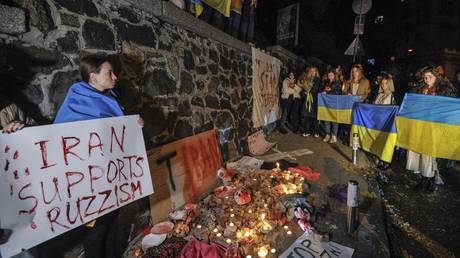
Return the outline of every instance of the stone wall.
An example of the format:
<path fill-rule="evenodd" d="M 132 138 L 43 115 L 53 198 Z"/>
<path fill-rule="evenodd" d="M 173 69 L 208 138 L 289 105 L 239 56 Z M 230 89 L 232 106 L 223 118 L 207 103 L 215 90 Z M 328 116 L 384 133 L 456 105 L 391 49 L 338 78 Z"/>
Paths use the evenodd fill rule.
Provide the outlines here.
<path fill-rule="evenodd" d="M 116 0 L 7 0 L 0 3 L 0 75 L 2 79 L 2 91 L 12 100 L 16 102 L 42 124 L 51 123 L 71 84 L 79 79 L 78 65 L 80 57 L 89 53 L 102 53 L 111 55 L 117 64 L 115 68 L 119 71 L 119 82 L 116 90 L 120 98 L 120 102 L 128 114 L 140 113 L 145 120 L 144 135 L 148 149 L 213 128 L 219 130 L 219 139 L 224 160 L 229 160 L 247 152 L 246 136 L 253 131 L 251 119 L 252 106 L 251 71 L 251 53 L 229 45 L 176 25 L 156 15 L 154 11 L 135 3 L 148 1 Z M 145 202 L 139 201 L 121 210 L 121 236 L 136 233 L 147 220 Z M 133 233 L 130 228 L 133 220 L 141 224 Z M 157 0 L 151 0 L 151 4 L 164 2 Z M 126 239 L 114 243 L 117 247 Z M 200 24 L 201 27 L 212 26 Z"/>

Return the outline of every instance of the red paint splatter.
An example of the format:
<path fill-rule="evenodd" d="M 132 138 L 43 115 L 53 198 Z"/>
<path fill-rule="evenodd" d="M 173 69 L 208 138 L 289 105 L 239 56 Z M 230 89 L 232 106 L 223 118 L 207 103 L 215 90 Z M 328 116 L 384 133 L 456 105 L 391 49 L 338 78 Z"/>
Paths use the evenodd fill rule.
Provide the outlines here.
<path fill-rule="evenodd" d="M 10 194 L 12 197 L 14 193 L 13 192 L 13 185 L 10 184 Z"/>
<path fill-rule="evenodd" d="M 4 151 L 6 153 L 8 153 L 9 149 L 10 149 L 8 145 L 6 145 Z"/>
<path fill-rule="evenodd" d="M 18 172 L 16 169 L 13 173 L 14 175 L 14 179 L 17 179 L 15 180 L 19 179 Z"/>
<path fill-rule="evenodd" d="M 18 158 L 19 154 L 20 153 L 16 150 L 13 155 L 13 159 L 16 160 Z"/>
<path fill-rule="evenodd" d="M 36 229 L 37 227 L 36 223 L 33 221 L 32 220 L 31 227 L 32 229 Z"/>
<path fill-rule="evenodd" d="M 26 168 L 25 171 L 25 175 L 27 176 L 31 175 L 30 174 L 29 168 Z"/>
<path fill-rule="evenodd" d="M 5 172 L 8 171 L 10 162 L 8 161 L 10 160 L 5 160 L 5 164 L 4 169 Z"/>

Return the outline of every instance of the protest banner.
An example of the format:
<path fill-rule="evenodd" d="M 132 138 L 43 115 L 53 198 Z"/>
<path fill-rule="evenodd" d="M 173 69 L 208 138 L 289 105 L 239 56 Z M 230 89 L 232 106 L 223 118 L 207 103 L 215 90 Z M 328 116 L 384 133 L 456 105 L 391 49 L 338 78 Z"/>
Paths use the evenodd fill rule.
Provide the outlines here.
<path fill-rule="evenodd" d="M 28 249 L 130 203 L 153 193 L 153 188 L 141 128 L 137 123 L 138 115 L 100 119 L 25 128 L 12 134 L 0 134 L 0 160 L 1 164 L 0 179 L 0 222 L 2 227 L 13 231 L 7 243 L 0 245 L 0 252 L 6 258 L 18 253 L 23 249 Z"/>
<path fill-rule="evenodd" d="M 215 188 L 218 184 L 216 171 L 222 167 L 220 151 L 215 130 L 210 130 L 205 132 L 195 135 L 170 143 L 149 151 L 148 160 L 151 168 L 154 172 L 154 181 L 155 193 L 149 197 L 150 203 L 150 208 L 152 221 L 156 223 L 166 219 L 171 211 L 179 208 L 185 204 L 191 202 L 196 202 L 205 196 Z"/>
<path fill-rule="evenodd" d="M 273 143 L 266 141 L 265 136 L 263 132 L 263 130 L 260 130 L 248 136 L 248 142 L 249 150 L 251 154 L 256 156 L 265 154 L 268 151 L 277 143 Z"/>
<path fill-rule="evenodd" d="M 252 120 L 254 124 L 254 129 L 275 122 L 280 117 L 279 98 L 279 85 L 278 87 L 280 72 L 280 60 L 265 53 L 255 48 L 252 48 L 252 66 L 253 74 L 252 78 L 253 98 L 253 107 Z"/>

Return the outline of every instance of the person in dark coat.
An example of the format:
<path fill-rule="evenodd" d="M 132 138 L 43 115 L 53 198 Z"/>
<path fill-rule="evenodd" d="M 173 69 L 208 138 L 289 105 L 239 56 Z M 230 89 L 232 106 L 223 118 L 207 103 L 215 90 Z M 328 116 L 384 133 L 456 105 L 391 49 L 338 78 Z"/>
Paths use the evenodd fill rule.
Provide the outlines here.
<path fill-rule="evenodd" d="M 303 74 L 299 79 L 299 83 L 302 88 L 301 96 L 302 96 L 301 112 L 302 122 L 302 136 L 307 137 L 313 134 L 317 139 L 319 136 L 319 123 L 317 119 L 317 106 L 318 94 L 321 87 L 320 75 L 317 67 L 310 67 L 307 69 L 307 73 Z"/>
<path fill-rule="evenodd" d="M 327 79 L 323 84 L 322 91 L 321 89 L 322 94 L 324 94 L 341 95 L 342 91 L 342 86 L 338 79 L 334 70 L 330 69 L 327 73 Z M 326 134 L 325 138 L 322 140 L 325 142 L 332 143 L 337 143 L 338 123 L 331 122 L 329 121 L 325 121 L 324 126 Z"/>

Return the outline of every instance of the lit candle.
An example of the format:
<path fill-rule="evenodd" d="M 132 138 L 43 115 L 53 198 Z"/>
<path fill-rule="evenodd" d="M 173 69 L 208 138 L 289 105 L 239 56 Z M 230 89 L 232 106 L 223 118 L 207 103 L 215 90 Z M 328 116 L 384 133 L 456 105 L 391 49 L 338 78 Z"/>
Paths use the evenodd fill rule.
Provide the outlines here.
<path fill-rule="evenodd" d="M 231 239 L 227 238 L 226 241 L 227 244 L 230 244 L 232 242 Z"/>
<path fill-rule="evenodd" d="M 280 170 L 280 164 L 281 163 L 277 162 L 276 163 L 277 170 Z"/>
<path fill-rule="evenodd" d="M 252 210 L 250 210 L 247 212 L 251 214 L 252 212 Z"/>
<path fill-rule="evenodd" d="M 244 233 L 245 238 L 246 237 L 249 237 L 250 235 L 250 233 L 248 231 Z"/>
<path fill-rule="evenodd" d="M 219 232 L 218 231 L 218 229 L 216 228 L 212 231 L 215 233 Z"/>
<path fill-rule="evenodd" d="M 265 220 L 266 216 L 266 213 L 261 213 L 260 218 L 261 220 Z"/>
<path fill-rule="evenodd" d="M 257 181 L 257 179 L 255 178 L 253 178 L 253 181 Z"/>
<path fill-rule="evenodd" d="M 287 231 L 287 234 L 290 235 L 293 233 L 291 231 Z"/>
<path fill-rule="evenodd" d="M 199 230 L 200 229 L 202 228 L 202 224 L 201 226 L 200 224 L 196 226 Z"/>
<path fill-rule="evenodd" d="M 251 255 L 247 255 L 246 258 L 252 258 L 252 256 Z"/>
<path fill-rule="evenodd" d="M 229 196 L 225 196 L 225 199 L 229 199 Z"/>
<path fill-rule="evenodd" d="M 232 222 L 228 224 L 230 225 L 229 226 L 233 227 L 234 225 L 234 223 Z"/>
<path fill-rule="evenodd" d="M 270 251 L 272 252 L 270 253 L 276 253 L 276 249 L 274 248 L 273 247 Z"/>
<path fill-rule="evenodd" d="M 232 214 L 229 216 L 233 218 L 233 217 L 236 215 Z"/>
<path fill-rule="evenodd" d="M 264 204 L 265 209 L 267 207 L 269 206 L 266 204 Z"/>
<path fill-rule="evenodd" d="M 263 246 L 264 247 L 260 247 L 258 251 L 258 256 L 261 257 L 266 257 L 268 254 L 268 250 L 267 248 Z"/>
<path fill-rule="evenodd" d="M 232 208 L 229 210 L 232 212 L 235 210 Z"/>
<path fill-rule="evenodd" d="M 221 237 L 223 235 L 221 233 L 217 233 L 216 235 L 217 237 Z"/>
<path fill-rule="evenodd" d="M 289 229 L 289 228 L 286 224 L 283 228 L 286 230 Z"/>

